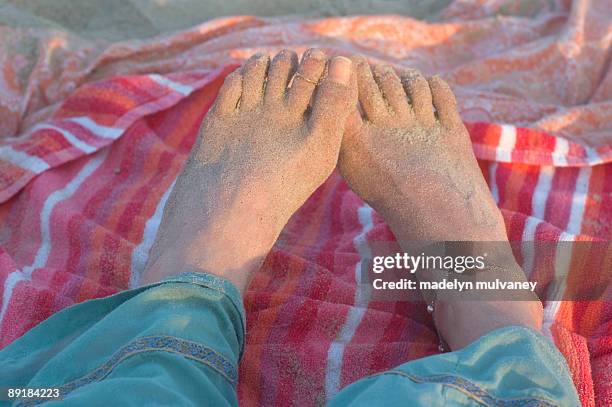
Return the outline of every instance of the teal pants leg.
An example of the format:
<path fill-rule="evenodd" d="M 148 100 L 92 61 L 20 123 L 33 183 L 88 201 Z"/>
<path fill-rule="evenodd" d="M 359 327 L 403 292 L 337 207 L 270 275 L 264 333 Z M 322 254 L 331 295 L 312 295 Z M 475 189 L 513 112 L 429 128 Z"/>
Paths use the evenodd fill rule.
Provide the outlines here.
<path fill-rule="evenodd" d="M 13 388 L 59 388 L 61 401 L 48 401 L 49 405 L 76 406 L 128 406 L 165 405 L 170 406 L 237 405 L 236 388 L 238 377 L 238 363 L 243 349 L 245 328 L 243 304 L 238 291 L 227 281 L 208 274 L 190 273 L 150 286 L 123 292 L 106 298 L 88 301 L 68 308 L 50 317 L 0 352 L 0 389 Z M 44 400 L 19 399 L 15 405 L 33 405 Z M 7 394 L 2 394 L 0 400 L 8 401 Z"/>
<path fill-rule="evenodd" d="M 88 301 L 65 309 L 40 324 L 0 352 L 0 389 L 17 388 L 58 388 L 60 399 L 9 399 L 6 393 L 0 395 L 2 405 L 34 405 L 44 401 L 51 405 L 75 406 L 144 405 L 216 406 L 237 405 L 236 387 L 238 378 L 238 364 L 244 347 L 245 327 L 242 301 L 237 290 L 227 281 L 208 274 L 188 273 L 154 285 L 124 292 L 106 298 Z M 578 406 L 579 402 L 564 359 L 550 342 L 537 333 L 521 327 L 508 327 L 494 331 L 462 350 L 412 361 L 386 372 L 365 378 L 346 387 L 331 402 L 331 406 L 439 406 Z"/>
<path fill-rule="evenodd" d="M 504 406 L 529 407 L 576 406 L 580 405 L 569 371 L 563 357 L 551 343 L 539 333 L 523 327 L 506 327 L 494 331 L 459 351 L 441 354 L 405 363 L 392 370 L 360 380 L 344 388 L 331 402 L 330 407 L 383 405 L 387 407 L 398 406 Z"/>

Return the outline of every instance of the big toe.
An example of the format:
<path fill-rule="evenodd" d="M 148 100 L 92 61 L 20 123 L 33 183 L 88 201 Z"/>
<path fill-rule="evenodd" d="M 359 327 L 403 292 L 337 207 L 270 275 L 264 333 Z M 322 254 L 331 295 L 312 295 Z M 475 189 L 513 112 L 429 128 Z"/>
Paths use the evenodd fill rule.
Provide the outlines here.
<path fill-rule="evenodd" d="M 346 86 L 348 85 L 351 77 L 352 69 L 352 63 L 350 59 L 343 57 L 334 57 L 330 63 L 328 75 L 331 82 Z"/>
<path fill-rule="evenodd" d="M 365 118 L 372 122 L 376 122 L 388 118 L 388 110 L 380 89 L 374 77 L 368 61 L 360 55 L 352 56 L 353 63 L 358 89 L 358 98 L 364 114 Z"/>
<path fill-rule="evenodd" d="M 346 120 L 351 112 L 356 108 L 357 92 L 355 81 L 353 74 L 352 63 L 350 59 L 343 57 L 335 57 L 329 62 L 328 74 L 317 90 L 308 124 L 313 134 L 320 135 L 343 134 Z"/>

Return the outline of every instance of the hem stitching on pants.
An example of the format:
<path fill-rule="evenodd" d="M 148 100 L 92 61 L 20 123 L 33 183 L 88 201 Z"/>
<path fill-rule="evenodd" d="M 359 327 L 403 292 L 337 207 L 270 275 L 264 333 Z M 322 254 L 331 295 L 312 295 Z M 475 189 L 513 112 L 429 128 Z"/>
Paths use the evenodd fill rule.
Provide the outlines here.
<path fill-rule="evenodd" d="M 478 385 L 462 377 L 453 375 L 443 375 L 419 376 L 396 370 L 385 372 L 380 375 L 393 374 L 406 377 L 416 383 L 429 383 L 438 384 L 452 388 L 464 394 L 475 401 L 485 406 L 508 407 L 555 407 L 559 405 L 550 400 L 535 396 L 515 398 L 510 399 L 504 398 L 499 398 L 492 395 L 485 389 Z"/>
<path fill-rule="evenodd" d="M 57 387 L 60 391 L 60 397 L 63 398 L 71 392 L 90 383 L 102 381 L 120 364 L 132 356 L 148 352 L 164 352 L 177 354 L 204 364 L 217 372 L 235 388 L 238 380 L 237 367 L 224 356 L 210 348 L 194 342 L 171 336 L 149 336 L 139 338 L 121 348 L 112 355 L 110 359 L 94 370 L 78 379 Z M 55 401 L 59 399 L 40 399 L 25 401 L 17 404 L 17 406 L 26 406 L 37 405 L 49 401 Z"/>

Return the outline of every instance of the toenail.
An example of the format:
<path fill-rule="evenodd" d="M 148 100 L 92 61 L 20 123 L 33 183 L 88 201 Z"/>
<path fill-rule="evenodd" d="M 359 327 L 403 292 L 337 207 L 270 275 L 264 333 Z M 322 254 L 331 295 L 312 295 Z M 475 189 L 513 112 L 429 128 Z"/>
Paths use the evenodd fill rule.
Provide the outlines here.
<path fill-rule="evenodd" d="M 364 59 L 360 59 L 356 61 L 356 63 L 357 67 L 361 68 L 365 68 L 369 66 L 367 61 Z"/>
<path fill-rule="evenodd" d="M 328 77 L 334 82 L 344 85 L 348 84 L 351 76 L 352 63 L 350 59 L 343 57 L 339 56 L 333 58 L 330 64 Z"/>
<path fill-rule="evenodd" d="M 259 52 L 254 55 L 254 59 L 258 62 L 263 60 L 266 59 L 267 59 L 268 55 L 262 52 Z"/>
<path fill-rule="evenodd" d="M 358 55 L 354 55 L 351 59 L 355 64 L 360 65 L 367 63 L 367 59 L 362 55 L 360 54 L 356 54 Z"/>
<path fill-rule="evenodd" d="M 385 75 L 390 75 L 394 73 L 394 69 L 390 66 L 388 65 L 384 65 L 382 68 L 382 73 Z"/>
<path fill-rule="evenodd" d="M 419 76 L 420 76 L 419 72 L 415 70 L 409 70 L 407 71 L 406 71 L 404 76 L 403 77 L 405 80 L 410 81 L 411 81 Z"/>
<path fill-rule="evenodd" d="M 387 65 L 380 65 L 376 67 L 376 74 L 382 78 L 386 79 L 394 74 L 394 70 L 391 66 Z"/>
<path fill-rule="evenodd" d="M 435 85 L 440 86 L 446 86 L 446 84 L 442 78 L 438 75 L 436 74 L 431 77 L 430 82 Z"/>
<path fill-rule="evenodd" d="M 326 59 L 326 54 L 320 49 L 314 48 L 308 49 L 305 55 L 306 57 L 311 58 L 318 60 L 322 60 Z"/>

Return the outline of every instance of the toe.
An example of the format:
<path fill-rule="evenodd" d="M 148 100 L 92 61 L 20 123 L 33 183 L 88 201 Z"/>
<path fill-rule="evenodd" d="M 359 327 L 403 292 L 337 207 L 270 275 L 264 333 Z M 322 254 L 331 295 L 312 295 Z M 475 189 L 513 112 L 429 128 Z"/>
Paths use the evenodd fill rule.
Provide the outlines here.
<path fill-rule="evenodd" d="M 460 116 L 458 112 L 455 97 L 449 85 L 438 76 L 433 76 L 429 81 L 433 102 L 433 106 L 435 107 L 439 121 L 443 126 L 452 127 L 461 123 Z"/>
<path fill-rule="evenodd" d="M 431 126 L 435 123 L 435 119 L 432 101 L 432 97 L 428 83 L 424 76 L 419 72 L 415 70 L 406 70 L 401 75 L 404 88 L 410 100 L 415 117 L 422 125 Z"/>
<path fill-rule="evenodd" d="M 249 110 L 260 104 L 262 100 L 263 96 L 264 83 L 267 71 L 269 56 L 262 54 L 254 54 L 244 65 L 241 69 L 241 72 L 243 77 L 242 92 L 242 96 L 240 104 L 240 109 Z"/>
<path fill-rule="evenodd" d="M 266 103 L 275 103 L 283 100 L 285 96 L 285 93 L 290 80 L 294 74 L 298 63 L 298 59 L 295 52 L 285 49 L 278 53 L 273 59 L 270 64 L 265 92 L 265 99 Z"/>
<path fill-rule="evenodd" d="M 374 78 L 369 64 L 365 58 L 361 56 L 354 56 L 352 59 L 357 80 L 359 102 L 363 110 L 366 119 L 373 122 L 387 118 L 389 113 L 380 90 Z"/>
<path fill-rule="evenodd" d="M 400 79 L 397 75 L 392 67 L 388 65 L 378 65 L 374 67 L 374 75 L 375 79 L 383 93 L 383 95 L 387 102 L 398 118 L 403 119 L 409 119 L 411 112 L 406 93 L 405 92 Z"/>
<path fill-rule="evenodd" d="M 298 116 L 302 116 L 309 104 L 315 89 L 324 71 L 326 63 L 326 55 L 322 50 L 316 49 L 309 49 L 303 56 L 299 68 L 293 78 L 292 83 L 287 96 L 287 103 L 291 112 Z"/>
<path fill-rule="evenodd" d="M 355 111 L 357 100 L 357 87 L 355 78 L 352 72 L 352 63 L 350 59 L 343 57 L 334 57 L 330 62 L 327 76 L 319 86 L 316 93 L 308 123 L 312 135 L 316 138 L 324 138 L 319 142 L 334 143 L 334 148 L 339 148 L 346 121 L 349 115 Z"/>
<path fill-rule="evenodd" d="M 229 114 L 235 111 L 241 96 L 242 90 L 242 77 L 239 71 L 234 71 L 227 76 L 220 90 L 213 108 L 214 112 L 221 115 Z"/>

